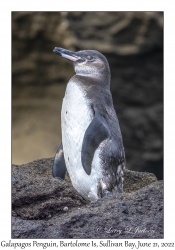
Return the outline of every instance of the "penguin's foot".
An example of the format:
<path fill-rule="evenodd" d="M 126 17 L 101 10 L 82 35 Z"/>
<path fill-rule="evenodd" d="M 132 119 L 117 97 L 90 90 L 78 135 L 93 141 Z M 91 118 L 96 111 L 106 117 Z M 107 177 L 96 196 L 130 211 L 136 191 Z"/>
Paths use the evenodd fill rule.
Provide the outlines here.
<path fill-rule="evenodd" d="M 113 195 L 112 194 L 112 189 L 108 187 L 110 186 L 106 184 L 108 183 L 102 178 L 99 182 L 98 185 L 98 197 L 101 198 L 109 196 Z"/>
<path fill-rule="evenodd" d="M 107 190 L 105 190 L 102 194 L 102 198 L 106 198 L 114 196 L 113 195 L 113 193 Z"/>

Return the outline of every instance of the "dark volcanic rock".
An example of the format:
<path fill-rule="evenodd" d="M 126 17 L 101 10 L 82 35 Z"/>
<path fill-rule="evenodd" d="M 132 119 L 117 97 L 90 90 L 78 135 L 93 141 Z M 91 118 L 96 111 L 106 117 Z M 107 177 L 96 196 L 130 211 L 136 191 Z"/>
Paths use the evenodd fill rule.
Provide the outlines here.
<path fill-rule="evenodd" d="M 142 172 L 131 171 L 127 169 L 125 169 L 124 176 L 124 187 L 123 185 L 124 192 L 125 192 L 129 193 L 135 191 L 152 183 L 153 182 L 157 181 L 157 179 L 154 174 L 150 173 Z"/>
<path fill-rule="evenodd" d="M 151 51 L 158 47 L 159 48 L 163 48 L 163 34 L 162 30 L 163 24 L 163 12 L 68 12 L 64 14 L 63 19 L 67 24 L 67 25 L 72 32 L 73 38 L 70 44 L 82 49 L 86 49 L 93 48 L 100 51 L 103 51 L 103 53 L 113 53 L 124 56 L 125 55 L 130 55 L 144 53 Z"/>
<path fill-rule="evenodd" d="M 125 173 L 124 193 L 118 195 L 114 198 L 99 199 L 98 201 L 91 203 L 87 203 L 75 190 L 69 181 L 67 175 L 67 181 L 61 181 L 52 177 L 51 170 L 53 158 L 39 160 L 20 166 L 12 165 L 12 237 L 15 238 L 163 238 L 163 181 L 156 181 L 156 177 L 152 174 L 146 173 L 142 173 L 126 170 Z"/>
<path fill-rule="evenodd" d="M 12 188 L 12 202 L 13 216 L 18 216 L 23 219 L 38 219 L 49 218 L 56 213 L 65 213 L 64 207 L 68 207 L 69 211 L 70 210 L 75 207 L 78 207 L 86 203 L 84 199 L 78 194 L 71 184 L 64 181 L 58 179 L 54 179 L 51 174 L 51 168 L 53 163 L 53 159 L 44 159 L 36 161 L 24 165 L 18 166 L 13 165 Z"/>

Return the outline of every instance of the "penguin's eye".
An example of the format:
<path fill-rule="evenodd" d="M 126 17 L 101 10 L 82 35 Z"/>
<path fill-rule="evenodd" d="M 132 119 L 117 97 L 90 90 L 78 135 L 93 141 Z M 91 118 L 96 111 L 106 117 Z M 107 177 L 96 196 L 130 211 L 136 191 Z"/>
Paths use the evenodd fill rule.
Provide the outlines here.
<path fill-rule="evenodd" d="M 91 60 L 95 59 L 91 56 L 89 54 L 86 58 L 86 59 L 91 61 Z"/>

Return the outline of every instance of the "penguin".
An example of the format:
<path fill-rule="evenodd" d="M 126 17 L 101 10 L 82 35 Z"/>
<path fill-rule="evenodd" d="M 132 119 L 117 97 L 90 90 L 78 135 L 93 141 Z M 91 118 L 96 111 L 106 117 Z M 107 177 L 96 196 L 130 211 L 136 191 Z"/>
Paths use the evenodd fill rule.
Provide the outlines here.
<path fill-rule="evenodd" d="M 76 52 L 70 51 L 59 47 L 55 47 L 53 52 L 62 57 L 67 59 L 73 63 L 75 74 L 68 82 L 62 104 L 61 117 L 62 142 L 56 153 L 52 171 L 53 177 L 64 179 L 67 170 L 74 187 L 82 197 L 89 201 L 95 201 L 101 198 L 114 195 L 123 191 L 123 174 L 126 163 L 125 158 L 125 154 L 120 126 L 113 104 L 112 96 L 110 90 L 110 82 L 111 78 L 109 65 L 105 56 L 99 52 L 94 50 L 83 50 Z"/>

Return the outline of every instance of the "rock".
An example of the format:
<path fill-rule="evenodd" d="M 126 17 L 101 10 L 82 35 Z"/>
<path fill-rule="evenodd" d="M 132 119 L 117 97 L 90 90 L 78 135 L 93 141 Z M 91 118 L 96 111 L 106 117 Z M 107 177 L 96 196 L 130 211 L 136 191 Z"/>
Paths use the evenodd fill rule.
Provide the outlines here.
<path fill-rule="evenodd" d="M 67 24 L 65 29 L 69 29 L 73 38 L 70 40 L 67 36 L 64 42 L 67 42 L 67 46 L 73 46 L 77 47 L 81 49 L 87 49 L 92 48 L 103 52 L 104 53 L 113 53 L 124 56 L 129 55 L 146 53 L 146 52 L 154 50 L 156 47 L 163 48 L 163 34 L 162 30 L 163 24 L 163 12 L 110 12 L 110 14 L 107 12 L 69 12 L 62 14 L 63 21 Z"/>
<path fill-rule="evenodd" d="M 67 212 L 68 211 L 68 207 L 64 207 L 63 210 L 65 212 Z"/>
<path fill-rule="evenodd" d="M 114 197 L 100 199 L 96 202 L 90 203 L 84 200 L 74 189 L 70 182 L 52 178 L 51 169 L 53 162 L 53 158 L 43 159 L 19 166 L 14 165 L 12 167 L 12 238 L 163 238 L 163 181 L 157 181 L 153 174 L 146 173 L 142 173 L 126 170 L 124 188 L 125 192 Z"/>
<path fill-rule="evenodd" d="M 124 176 L 124 184 L 123 186 L 124 192 L 128 193 L 133 192 L 139 189 L 152 183 L 153 182 L 157 181 L 157 179 L 155 175 L 151 173 L 141 172 L 131 171 L 127 169 L 125 169 Z"/>
<path fill-rule="evenodd" d="M 57 179 L 53 179 L 51 171 L 53 162 L 53 158 L 49 159 L 45 159 L 39 160 L 26 164 L 19 166 L 13 165 L 12 190 L 12 202 L 13 216 L 18 216 L 23 219 L 41 219 L 50 217 L 57 213 L 57 214 L 65 212 L 64 208 L 66 207 L 70 210 L 81 205 L 85 204 L 86 202 L 75 190 L 70 183 Z"/>

